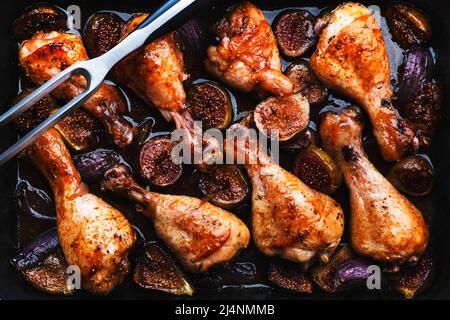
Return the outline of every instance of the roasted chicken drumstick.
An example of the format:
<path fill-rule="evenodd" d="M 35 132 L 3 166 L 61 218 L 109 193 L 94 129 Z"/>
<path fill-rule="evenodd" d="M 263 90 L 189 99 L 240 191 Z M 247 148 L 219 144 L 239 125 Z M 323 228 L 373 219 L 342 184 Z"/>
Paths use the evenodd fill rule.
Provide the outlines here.
<path fill-rule="evenodd" d="M 392 264 L 399 264 L 408 260 L 414 262 L 427 246 L 429 236 L 427 227 L 419 210 L 413 205 L 391 185 L 389 181 L 382 176 L 366 157 L 362 144 L 362 126 L 359 113 L 353 108 L 347 108 L 340 114 L 328 113 L 321 122 L 320 132 L 325 149 L 336 158 L 341 168 L 350 191 L 351 219 L 350 229 L 352 246 L 359 253 L 380 261 Z"/>
<path fill-rule="evenodd" d="M 146 102 L 156 107 L 167 120 L 174 120 L 177 128 L 186 130 L 188 143 L 195 148 L 199 147 L 193 139 L 195 127 L 193 118 L 186 107 L 186 95 L 182 83 L 188 76 L 184 71 L 183 54 L 179 48 L 174 33 L 169 33 L 156 40 L 131 54 L 118 63 L 115 68 L 116 79 L 129 88 Z M 137 14 L 128 21 L 121 33 L 122 38 L 125 37 L 135 29 L 149 14 Z M 210 139 L 203 141 L 215 147 L 217 141 Z"/>
<path fill-rule="evenodd" d="M 390 69 L 388 57 L 381 30 L 372 14 L 365 6 L 355 3 L 347 3 L 340 6 L 332 12 L 327 27 L 323 30 L 316 50 L 311 59 L 311 66 L 318 77 L 328 86 L 335 89 L 352 98 L 364 108 L 370 117 L 373 127 L 373 131 L 385 160 L 390 161 L 399 160 L 405 154 L 416 151 L 418 147 L 418 140 L 407 124 L 405 120 L 401 119 L 391 102 L 392 93 L 390 79 Z"/>
<path fill-rule="evenodd" d="M 36 140 L 25 152 L 27 156 L 44 175 L 49 182 L 53 191 L 57 210 L 57 228 L 60 242 L 68 265 L 76 265 L 80 268 L 83 288 L 93 293 L 105 294 L 111 291 L 116 285 L 120 284 L 128 272 L 129 266 L 128 254 L 135 241 L 135 234 L 131 225 L 120 212 L 102 200 L 89 192 L 88 188 L 82 181 L 71 160 L 70 155 L 61 137 L 54 129 L 50 129 Z"/>
<path fill-rule="evenodd" d="M 177 46 L 173 33 L 169 33 L 132 53 L 117 64 L 115 68 L 115 74 L 117 79 L 132 90 L 145 101 L 150 103 L 161 110 L 166 110 L 170 112 L 179 112 L 185 107 L 186 101 L 186 97 L 182 82 L 188 77 L 184 72 L 183 57 L 182 53 Z M 120 36 L 123 38 L 136 29 L 136 28 L 149 14 L 137 14 L 124 26 Z"/>
<path fill-rule="evenodd" d="M 316 256 L 320 256 L 323 260 L 327 260 L 327 255 L 333 252 L 339 243 L 344 229 L 344 216 L 340 205 L 330 197 L 309 187 L 292 174 L 288 172 L 275 163 L 268 155 L 259 148 L 249 147 L 253 144 L 247 139 L 237 139 L 237 141 L 226 140 L 226 153 L 245 155 L 246 159 L 245 165 L 252 184 L 252 233 L 255 243 L 262 252 L 269 256 L 279 256 L 297 262 L 306 264 Z M 240 125 L 234 125 L 232 129 L 241 131 L 239 137 L 245 136 L 248 129 Z"/>
<path fill-rule="evenodd" d="M 30 39 L 23 42 L 20 47 L 19 52 L 19 58 L 20 64 L 26 76 L 37 85 L 41 85 L 66 68 L 79 61 L 88 59 L 88 57 L 80 36 L 73 34 L 53 31 L 49 33 L 38 32 Z M 112 136 L 116 145 L 123 146 L 130 144 L 133 137 L 131 124 L 126 121 L 120 114 L 126 112 L 126 106 L 118 90 L 112 85 L 102 84 L 95 94 L 83 104 L 83 108 L 88 111 L 103 123 L 106 128 L 108 133 Z M 52 92 L 56 97 L 64 101 L 69 101 L 84 91 L 87 86 L 86 79 L 80 75 L 75 75 L 70 78 Z"/>
<path fill-rule="evenodd" d="M 205 66 L 210 73 L 227 84 L 243 92 L 255 91 L 259 94 L 281 96 L 293 94 L 293 86 L 290 80 L 281 72 L 281 62 L 276 40 L 272 30 L 261 11 L 256 6 L 249 2 L 244 2 L 230 8 L 223 19 L 219 21 L 215 29 L 215 33 L 219 44 L 208 47 L 208 58 L 205 62 Z"/>
<path fill-rule="evenodd" d="M 244 223 L 232 214 L 207 202 L 196 198 L 161 194 L 149 191 L 139 186 L 131 176 L 126 167 L 119 165 L 106 172 L 102 185 L 106 189 L 123 195 L 142 206 L 144 214 L 152 220 L 157 234 L 178 258 L 185 268 L 193 272 L 204 272 L 214 265 L 230 260 L 242 249 L 248 245 L 250 234 L 248 229 Z"/>

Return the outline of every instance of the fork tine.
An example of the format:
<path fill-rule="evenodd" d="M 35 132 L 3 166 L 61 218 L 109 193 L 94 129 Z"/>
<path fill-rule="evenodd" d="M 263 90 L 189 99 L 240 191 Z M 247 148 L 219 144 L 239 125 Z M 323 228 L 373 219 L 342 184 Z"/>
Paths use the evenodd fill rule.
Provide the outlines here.
<path fill-rule="evenodd" d="M 37 126 L 18 141 L 1 154 L 0 155 L 0 166 L 18 154 L 18 153 L 31 144 L 41 135 L 56 124 L 63 118 L 76 109 L 80 105 L 90 97 L 96 90 L 85 89 L 82 93 L 72 100 L 66 104 L 51 116 Z"/>
<path fill-rule="evenodd" d="M 43 98 L 62 83 L 76 73 L 82 70 L 80 64 L 76 64 L 64 70 L 46 82 L 29 95 L 22 100 L 14 106 L 8 110 L 0 116 L 0 128 L 2 127 L 21 114 L 31 107 L 33 105 Z"/>

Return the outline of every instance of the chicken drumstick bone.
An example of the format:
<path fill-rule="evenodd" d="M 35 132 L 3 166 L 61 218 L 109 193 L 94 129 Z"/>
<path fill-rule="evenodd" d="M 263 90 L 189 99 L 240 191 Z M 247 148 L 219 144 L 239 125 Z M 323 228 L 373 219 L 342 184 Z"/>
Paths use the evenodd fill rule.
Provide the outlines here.
<path fill-rule="evenodd" d="M 121 194 L 145 208 L 143 213 L 152 220 L 157 234 L 174 253 L 186 269 L 195 272 L 204 272 L 214 265 L 230 260 L 242 249 L 248 245 L 250 234 L 245 224 L 232 214 L 207 202 L 196 198 L 161 194 L 149 191 L 140 187 L 123 165 L 119 165 L 106 172 L 102 185 L 106 189 Z"/>
<path fill-rule="evenodd" d="M 320 132 L 325 149 L 336 158 L 341 168 L 350 191 L 351 217 L 350 229 L 352 246 L 359 253 L 380 261 L 396 265 L 408 260 L 414 263 L 427 246 L 429 236 L 428 229 L 419 210 L 394 188 L 387 179 L 383 177 L 369 161 L 364 152 L 362 144 L 362 126 L 360 114 L 353 108 L 347 108 L 340 114 L 328 113 L 321 123 Z"/>
<path fill-rule="evenodd" d="M 104 294 L 109 292 L 124 279 L 129 269 L 128 254 L 135 242 L 135 234 L 131 225 L 120 212 L 102 200 L 89 192 L 88 187 L 82 181 L 72 162 L 70 155 L 59 133 L 55 129 L 50 129 L 36 140 L 25 152 L 27 156 L 48 180 L 53 191 L 56 205 L 57 217 L 57 228 L 60 242 L 68 265 L 76 265 L 81 269 L 82 287 L 93 293 Z"/>
<path fill-rule="evenodd" d="M 63 70 L 77 62 L 88 59 L 88 57 L 80 36 L 73 34 L 53 31 L 49 33 L 38 32 L 30 39 L 23 42 L 20 47 L 19 52 L 19 60 L 22 68 L 26 76 L 37 85 L 41 85 Z M 120 147 L 130 144 L 133 138 L 132 127 L 120 114 L 126 112 L 126 106 L 118 90 L 113 85 L 102 84 L 100 88 L 81 106 L 97 118 L 106 127 L 107 131 L 113 138 L 116 145 Z M 54 90 L 53 93 L 56 97 L 66 102 L 72 99 L 84 91 L 87 86 L 86 79 L 80 75 L 74 75 Z"/>
<path fill-rule="evenodd" d="M 381 30 L 372 14 L 365 6 L 355 3 L 347 3 L 340 6 L 332 12 L 328 25 L 322 32 L 317 48 L 311 59 L 311 67 L 319 78 L 328 86 L 352 98 L 365 109 L 371 120 L 373 127 L 373 131 L 385 160 L 392 161 L 401 159 L 405 154 L 415 152 L 418 147 L 418 140 L 403 118 L 401 119 L 391 102 L 392 93 L 390 79 L 390 66 Z"/>

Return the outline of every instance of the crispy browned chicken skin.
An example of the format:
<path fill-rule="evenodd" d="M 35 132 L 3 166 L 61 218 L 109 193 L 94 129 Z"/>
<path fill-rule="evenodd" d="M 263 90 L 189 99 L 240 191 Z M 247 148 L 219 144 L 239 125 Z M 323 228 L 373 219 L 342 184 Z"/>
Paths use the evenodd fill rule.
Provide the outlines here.
<path fill-rule="evenodd" d="M 230 8 L 223 19 L 219 21 L 215 29 L 215 33 L 219 39 L 219 43 L 207 49 L 208 58 L 205 62 L 205 66 L 210 73 L 227 84 L 243 92 L 248 92 L 256 90 L 259 94 L 281 96 L 290 95 L 293 91 L 293 86 L 290 80 L 282 74 L 280 58 L 276 40 L 271 28 L 263 14 L 256 6 L 249 2 L 243 2 Z"/>
<path fill-rule="evenodd" d="M 246 154 L 247 160 L 245 165 L 252 184 L 252 234 L 257 247 L 265 254 L 269 256 L 279 256 L 297 262 L 306 264 L 316 257 L 320 257 L 326 260 L 328 254 L 332 253 L 339 243 L 344 229 L 344 217 L 342 209 L 339 204 L 330 197 L 315 190 L 306 185 L 295 176 L 279 166 L 264 152 L 257 148 L 251 147 L 252 143 L 244 140 L 233 141 L 226 139 L 226 152 Z M 242 130 L 241 138 L 248 129 L 240 125 L 233 125 L 234 130 Z"/>
<path fill-rule="evenodd" d="M 53 31 L 49 33 L 38 32 L 30 39 L 23 42 L 20 47 L 19 52 L 19 60 L 22 68 L 26 76 L 37 85 L 41 85 L 63 70 L 79 61 L 87 60 L 88 57 L 80 36 L 73 34 Z M 116 145 L 123 146 L 130 144 L 133 138 L 132 127 L 120 114 L 126 112 L 126 106 L 120 93 L 113 85 L 102 84 L 95 94 L 83 104 L 83 108 L 88 111 L 103 123 L 106 128 L 108 133 L 112 136 Z M 66 81 L 52 92 L 58 98 L 66 102 L 72 99 L 84 91 L 87 86 L 86 79 L 80 75 L 75 75 Z"/>
<path fill-rule="evenodd" d="M 321 123 L 320 132 L 324 147 L 329 152 L 336 158 L 341 168 L 350 191 L 351 217 L 350 229 L 352 246 L 359 253 L 380 261 L 394 264 L 398 264 L 408 260 L 413 261 L 426 249 L 429 237 L 428 229 L 419 210 L 415 207 L 386 180 L 369 161 L 364 152 L 362 142 L 362 126 L 358 112 L 352 108 L 347 108 L 340 114 L 328 113 Z"/>
<path fill-rule="evenodd" d="M 124 195 L 144 207 L 144 212 L 153 222 L 157 234 L 174 253 L 186 269 L 195 272 L 204 272 L 214 265 L 231 260 L 241 249 L 247 247 L 250 236 L 249 230 L 243 222 L 232 214 L 205 201 L 195 198 L 184 196 L 165 195 L 145 190 L 136 183 L 124 166 L 120 165 L 108 170 L 105 174 L 105 178 L 102 184 L 104 188 Z"/>
<path fill-rule="evenodd" d="M 418 140 L 405 121 L 399 117 L 391 102 L 392 93 L 390 79 L 390 66 L 381 30 L 375 19 L 367 8 L 360 4 L 354 3 L 347 3 L 340 6 L 332 12 L 329 23 L 322 33 L 316 50 L 311 59 L 311 66 L 316 74 L 326 85 L 351 97 L 365 109 L 369 116 L 373 125 L 373 131 L 385 160 L 390 161 L 398 160 L 407 153 L 414 152 L 418 146 Z"/>
<path fill-rule="evenodd" d="M 80 176 L 74 167 L 69 153 L 60 136 L 54 129 L 50 129 L 35 141 L 26 151 L 26 155 L 44 175 L 51 185 L 54 195 L 57 213 L 57 228 L 60 242 L 68 265 L 77 265 L 81 271 L 83 288 L 93 293 L 105 294 L 111 291 L 116 285 L 120 284 L 128 272 L 129 266 L 128 254 L 135 241 L 135 234 L 131 225 L 120 212 L 102 200 L 89 192 L 88 187 L 81 181 Z"/>

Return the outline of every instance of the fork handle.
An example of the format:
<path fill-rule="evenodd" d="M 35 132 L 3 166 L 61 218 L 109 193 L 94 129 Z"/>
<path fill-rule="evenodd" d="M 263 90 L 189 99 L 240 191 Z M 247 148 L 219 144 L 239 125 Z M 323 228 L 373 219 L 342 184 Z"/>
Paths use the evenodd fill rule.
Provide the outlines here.
<path fill-rule="evenodd" d="M 151 42 L 165 34 L 172 31 L 193 14 L 198 9 L 202 6 L 207 4 L 211 4 L 215 2 L 215 0 L 169 0 L 163 5 L 144 20 L 137 28 L 118 44 L 109 51 L 100 57 L 105 64 L 110 68 L 111 68 L 126 56 L 137 49 L 146 44 Z"/>
<path fill-rule="evenodd" d="M 167 33 L 171 32 L 178 27 L 189 18 L 200 8 L 207 5 L 212 6 L 215 2 L 215 0 L 195 0 L 181 11 L 179 12 L 169 20 L 165 22 L 162 26 L 153 32 L 147 38 L 144 44 L 147 44 L 153 41 Z M 187 0 L 169 0 L 162 6 L 144 20 L 136 29 L 137 30 L 146 28 L 147 26 L 169 9 L 178 3 Z"/>

